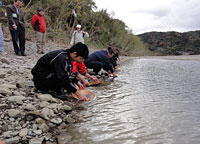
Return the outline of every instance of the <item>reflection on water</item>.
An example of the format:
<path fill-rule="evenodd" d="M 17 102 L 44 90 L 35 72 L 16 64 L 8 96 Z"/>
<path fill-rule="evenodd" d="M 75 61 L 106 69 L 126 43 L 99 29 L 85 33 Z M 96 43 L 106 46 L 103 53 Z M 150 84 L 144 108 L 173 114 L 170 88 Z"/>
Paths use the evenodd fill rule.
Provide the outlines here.
<path fill-rule="evenodd" d="M 83 115 L 83 121 L 76 124 L 71 127 L 71 131 L 74 137 L 72 143 L 93 144 L 175 144 L 200 144 L 200 77 L 200 65 L 199 61 L 181 61 L 169 60 L 147 59 L 138 59 L 136 60 L 131 60 L 121 65 L 118 72 L 119 76 L 110 84 L 108 79 L 108 85 L 104 85 L 92 88 L 92 91 L 96 91 L 97 97 L 95 100 L 84 103 L 85 110 L 81 111 L 81 115 Z"/>

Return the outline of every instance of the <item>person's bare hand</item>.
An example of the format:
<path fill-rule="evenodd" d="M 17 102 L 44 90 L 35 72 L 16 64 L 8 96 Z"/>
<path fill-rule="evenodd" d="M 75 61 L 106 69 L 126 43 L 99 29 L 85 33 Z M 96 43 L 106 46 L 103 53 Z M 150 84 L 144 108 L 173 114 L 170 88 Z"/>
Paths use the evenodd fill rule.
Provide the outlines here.
<path fill-rule="evenodd" d="M 115 73 L 113 73 L 113 78 L 116 78 L 117 76 L 117 74 Z"/>
<path fill-rule="evenodd" d="M 13 25 L 13 27 L 16 31 L 17 30 L 17 26 L 15 25 Z"/>
<path fill-rule="evenodd" d="M 77 85 L 79 88 L 80 89 L 84 89 L 84 86 L 79 82 L 78 81 Z"/>
<path fill-rule="evenodd" d="M 90 84 L 86 79 L 84 82 L 85 87 L 86 86 L 90 86 Z"/>

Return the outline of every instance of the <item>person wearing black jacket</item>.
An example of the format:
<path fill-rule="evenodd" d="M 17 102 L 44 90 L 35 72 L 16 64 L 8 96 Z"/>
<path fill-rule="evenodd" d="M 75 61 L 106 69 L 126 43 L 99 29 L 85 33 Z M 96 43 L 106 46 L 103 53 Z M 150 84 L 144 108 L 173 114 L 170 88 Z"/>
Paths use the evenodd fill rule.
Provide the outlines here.
<path fill-rule="evenodd" d="M 83 88 L 83 85 L 77 80 L 75 75 L 72 74 L 72 63 L 73 61 L 82 62 L 88 57 L 89 52 L 88 48 L 85 44 L 79 43 L 77 43 L 77 44 L 66 50 L 58 50 L 50 52 L 41 57 L 33 68 L 31 72 L 33 76 L 33 81 L 35 86 L 38 90 L 45 91 L 51 90 L 56 91 L 58 94 L 63 88 L 67 90 L 68 93 L 74 93 L 79 96 L 80 101 L 81 100 L 87 100 L 87 98 L 79 93 L 76 88 L 74 84 L 77 84 L 79 88 Z"/>
<path fill-rule="evenodd" d="M 8 5 L 6 9 L 7 16 L 12 39 L 13 43 L 14 50 L 16 54 L 16 55 L 21 56 L 26 56 L 25 51 L 25 28 L 24 13 L 21 8 L 22 4 L 22 0 L 13 0 L 14 4 L 12 5 Z"/>

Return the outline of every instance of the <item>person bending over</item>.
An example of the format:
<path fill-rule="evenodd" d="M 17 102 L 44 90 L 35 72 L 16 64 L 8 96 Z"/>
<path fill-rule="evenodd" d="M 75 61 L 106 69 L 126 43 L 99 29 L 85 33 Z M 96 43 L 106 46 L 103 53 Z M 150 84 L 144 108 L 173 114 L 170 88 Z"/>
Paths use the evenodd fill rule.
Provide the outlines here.
<path fill-rule="evenodd" d="M 88 48 L 85 44 L 79 43 L 77 43 L 77 44 L 66 50 L 58 50 L 50 52 L 44 55 L 38 60 L 36 65 L 33 68 L 31 72 L 33 76 L 33 81 L 36 88 L 37 89 L 42 91 L 46 91 L 51 90 L 56 92 L 59 94 L 64 89 L 66 89 L 68 93 L 74 93 L 78 96 L 80 100 L 87 100 L 87 98 L 79 93 L 76 88 L 74 84 L 75 84 L 80 88 L 78 89 L 83 88 L 83 85 L 77 80 L 75 75 L 73 74 L 72 73 L 72 67 L 73 69 L 72 63 L 73 61 L 82 62 L 88 57 L 89 52 Z M 66 99 L 67 95 L 58 95 L 57 97 L 62 99 Z"/>
<path fill-rule="evenodd" d="M 106 71 L 111 73 L 115 79 L 116 76 L 117 78 L 117 74 L 116 74 L 114 69 L 111 63 L 110 58 L 114 55 L 113 51 L 111 47 L 108 47 L 107 50 L 105 50 L 97 51 L 89 55 L 88 60 L 87 58 L 84 62 L 87 68 L 93 69 L 93 72 L 96 74 L 100 73 L 99 72 L 102 68 Z"/>
<path fill-rule="evenodd" d="M 95 77 L 92 76 L 88 73 L 86 71 L 84 62 L 79 62 L 75 61 L 71 64 L 73 64 L 72 74 L 73 73 L 83 82 L 85 86 L 90 86 L 90 83 L 80 75 L 84 75 L 84 76 L 89 78 L 96 82 L 97 83 L 99 83 L 99 80 Z"/>

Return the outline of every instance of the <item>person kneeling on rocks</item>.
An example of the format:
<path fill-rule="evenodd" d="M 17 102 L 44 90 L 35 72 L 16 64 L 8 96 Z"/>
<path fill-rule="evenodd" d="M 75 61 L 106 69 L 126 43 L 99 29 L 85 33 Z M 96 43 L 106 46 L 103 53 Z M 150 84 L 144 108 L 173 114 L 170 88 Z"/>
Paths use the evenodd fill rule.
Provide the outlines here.
<path fill-rule="evenodd" d="M 88 73 L 87 74 L 84 62 L 79 62 L 75 61 L 71 64 L 73 64 L 72 74 L 73 73 L 83 82 L 85 86 L 90 86 L 90 83 L 80 75 L 83 75 L 88 78 L 93 80 L 94 82 L 99 83 L 100 82 L 97 78 L 92 76 Z"/>
<path fill-rule="evenodd" d="M 110 58 L 112 58 L 114 54 L 114 53 L 111 47 L 108 47 L 106 51 L 104 50 L 99 51 L 95 51 L 95 52 L 89 55 L 88 60 L 87 58 L 84 62 L 86 67 L 92 69 L 93 69 L 93 73 L 97 75 L 102 68 L 106 71 L 111 73 L 113 76 L 113 78 L 117 77 L 117 74 L 116 74 L 112 64 L 111 63 Z"/>
<path fill-rule="evenodd" d="M 65 90 L 69 93 L 73 93 L 77 95 L 78 95 L 79 99 L 82 100 L 87 100 L 87 98 L 79 93 L 76 88 L 74 84 L 76 84 L 79 88 L 80 89 L 84 88 L 82 84 L 77 80 L 75 75 L 72 72 L 73 65 L 72 64 L 73 61 L 82 62 L 88 57 L 89 52 L 88 48 L 85 44 L 79 43 L 77 43 L 69 49 L 65 50 L 58 50 L 50 52 L 41 57 L 37 62 L 37 63 L 33 68 L 31 72 L 33 76 L 33 81 L 36 88 L 41 91 L 47 91 L 51 90 L 57 92 L 57 94 L 59 95 L 55 96 L 61 99 L 65 99 L 68 97 L 63 93 L 65 88 Z"/>

